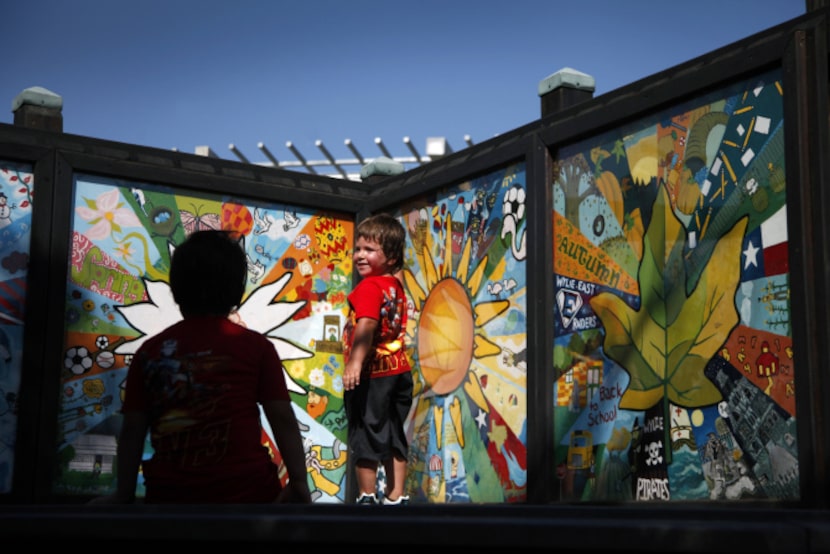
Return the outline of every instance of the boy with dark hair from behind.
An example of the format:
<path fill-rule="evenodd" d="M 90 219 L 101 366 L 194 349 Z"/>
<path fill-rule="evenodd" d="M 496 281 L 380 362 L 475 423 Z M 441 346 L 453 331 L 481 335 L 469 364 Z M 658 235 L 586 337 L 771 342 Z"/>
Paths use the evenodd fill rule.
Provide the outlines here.
<path fill-rule="evenodd" d="M 228 317 L 242 302 L 247 274 L 247 258 L 237 236 L 226 231 L 196 231 L 173 251 L 169 286 L 184 318 L 141 344 L 129 367 L 122 411 L 124 417 L 117 449 L 117 489 L 114 494 L 95 498 L 92 503 L 133 503 L 139 468 L 142 464 L 146 491 L 145 503 L 311 503 L 302 439 L 283 374 L 282 363 L 272 343 L 264 335 L 232 322 Z M 289 477 L 287 486 L 282 486 L 278 468 L 261 439 L 260 404 L 267 419 Z M 154 452 L 151 458 L 142 462 L 145 437 L 149 429 Z"/>
<path fill-rule="evenodd" d="M 345 369 L 343 376 L 345 405 L 347 414 L 350 455 L 354 457 L 358 491 L 357 504 L 377 504 L 376 483 L 379 464 L 383 465 L 387 480 L 382 503 L 395 505 L 408 504 L 409 498 L 404 494 L 407 463 L 408 444 L 404 426 L 412 403 L 413 380 L 404 342 L 407 318 L 407 303 L 403 287 L 398 275 L 403 266 L 405 230 L 398 220 L 387 214 L 378 214 L 365 219 L 357 225 L 353 261 L 361 279 L 348 296 L 349 316 L 343 333 Z"/>

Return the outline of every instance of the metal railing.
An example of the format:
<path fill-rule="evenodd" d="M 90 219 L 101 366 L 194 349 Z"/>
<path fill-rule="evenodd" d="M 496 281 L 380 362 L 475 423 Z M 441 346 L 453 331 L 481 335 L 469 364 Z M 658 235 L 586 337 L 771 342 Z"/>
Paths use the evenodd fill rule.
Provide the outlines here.
<path fill-rule="evenodd" d="M 373 140 L 380 153 L 379 156 L 364 156 L 351 139 L 345 139 L 344 143 L 353 157 L 335 158 L 321 140 L 316 140 L 315 145 L 322 155 L 323 159 L 308 159 L 291 140 L 284 144 L 296 160 L 281 160 L 262 142 L 258 142 L 257 147 L 266 160 L 253 162 L 232 142 L 228 147 L 239 161 L 266 167 L 282 168 L 292 170 L 304 170 L 311 174 L 360 181 L 360 168 L 382 156 L 404 165 L 407 170 L 435 160 L 453 152 L 452 148 L 445 137 L 427 137 L 425 147 L 425 152 L 422 156 L 408 135 L 401 140 L 409 153 L 405 155 L 393 155 L 379 136 Z M 195 150 L 195 154 L 213 157 L 220 157 L 208 146 L 198 146 Z M 470 135 L 464 135 L 465 148 L 474 144 Z"/>

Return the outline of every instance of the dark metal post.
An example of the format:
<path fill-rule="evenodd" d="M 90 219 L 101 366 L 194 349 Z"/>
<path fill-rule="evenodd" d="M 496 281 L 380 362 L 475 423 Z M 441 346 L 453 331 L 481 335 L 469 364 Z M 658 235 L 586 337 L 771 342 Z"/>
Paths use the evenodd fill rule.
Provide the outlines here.
<path fill-rule="evenodd" d="M 538 93 L 541 99 L 541 116 L 544 117 L 556 113 L 581 102 L 592 99 L 595 88 L 595 81 L 593 77 L 570 68 L 563 68 L 539 82 Z"/>
<path fill-rule="evenodd" d="M 32 87 L 24 90 L 13 100 L 12 109 L 14 116 L 14 125 L 36 129 L 57 132 L 63 132 L 62 106 L 62 97 L 42 87 Z"/>

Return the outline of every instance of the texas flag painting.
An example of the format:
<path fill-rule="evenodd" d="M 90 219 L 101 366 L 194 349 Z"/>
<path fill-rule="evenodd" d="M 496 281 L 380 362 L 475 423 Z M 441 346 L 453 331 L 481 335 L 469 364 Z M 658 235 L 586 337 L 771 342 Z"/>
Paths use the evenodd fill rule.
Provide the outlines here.
<path fill-rule="evenodd" d="M 750 281 L 765 277 L 787 273 L 788 269 L 788 239 L 786 205 L 784 205 L 773 215 L 745 236 L 742 251 L 742 281 Z"/>

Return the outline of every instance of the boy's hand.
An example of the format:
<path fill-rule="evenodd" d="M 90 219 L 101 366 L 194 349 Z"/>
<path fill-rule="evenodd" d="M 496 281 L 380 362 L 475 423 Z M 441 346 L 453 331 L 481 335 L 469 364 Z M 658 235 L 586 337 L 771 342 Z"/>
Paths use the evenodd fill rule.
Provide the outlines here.
<path fill-rule="evenodd" d="M 345 390 L 352 390 L 358 386 L 360 382 L 360 366 L 356 364 L 350 364 L 345 367 L 343 378 L 343 384 Z"/>
<path fill-rule="evenodd" d="M 281 491 L 274 503 L 302 504 L 308 504 L 312 503 L 309 488 L 307 482 L 303 481 L 299 481 L 289 480 L 285 488 Z"/>

